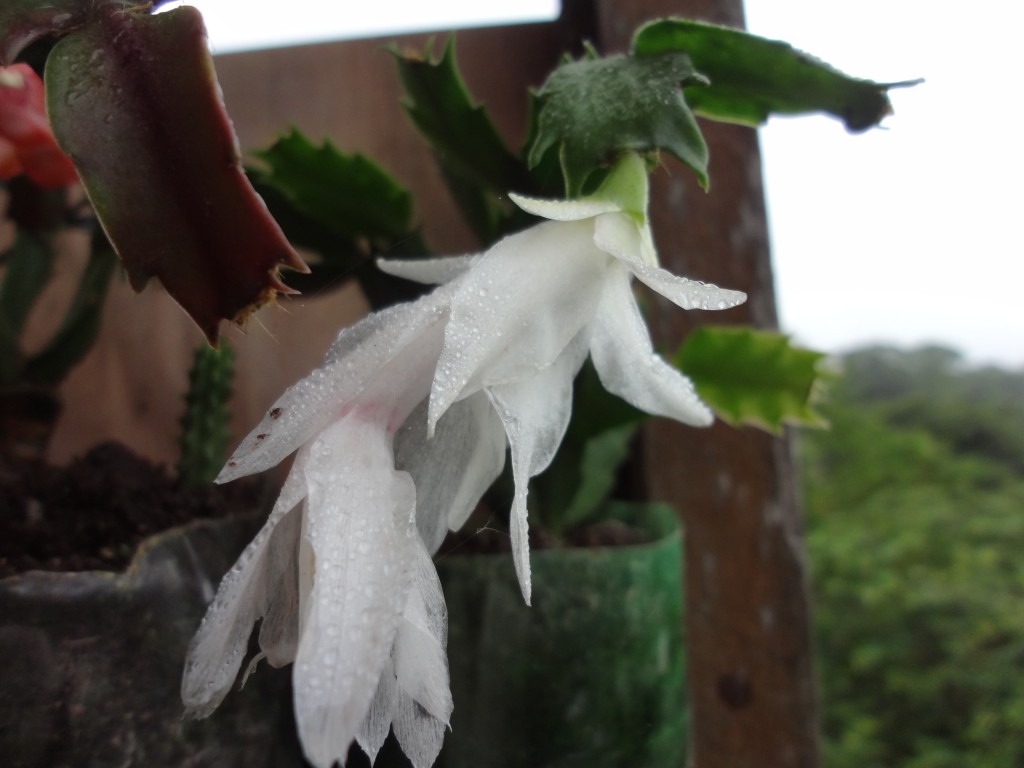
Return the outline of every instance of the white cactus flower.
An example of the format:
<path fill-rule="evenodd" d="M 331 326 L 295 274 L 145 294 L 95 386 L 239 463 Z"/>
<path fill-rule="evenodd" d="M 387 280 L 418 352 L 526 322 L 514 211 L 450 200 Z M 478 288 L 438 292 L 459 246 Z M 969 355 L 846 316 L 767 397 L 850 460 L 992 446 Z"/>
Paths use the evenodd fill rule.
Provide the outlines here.
<path fill-rule="evenodd" d="M 377 312 L 341 334 L 321 367 L 288 390 L 242 443 L 218 479 L 222 482 L 267 469 L 298 449 L 295 461 L 266 524 L 223 580 L 188 653 L 181 690 L 188 713 L 202 718 L 218 706 L 236 679 L 255 622 L 261 619 L 260 655 L 277 667 L 292 662 L 296 719 L 304 752 L 313 765 L 324 768 L 344 759 L 354 738 L 374 758 L 391 727 L 415 768 L 429 768 L 439 752 L 452 709 L 446 654 L 447 615 L 438 579 L 430 558 L 450 524 L 460 525 L 504 465 L 505 444 L 502 426 L 483 395 L 463 401 L 437 424 L 434 439 L 426 441 L 426 402 L 442 345 L 451 292 L 444 288 L 415 302 Z"/>
<path fill-rule="evenodd" d="M 511 449 L 516 489 L 511 518 L 514 561 L 524 597 L 529 604 L 531 591 L 526 500 L 528 480 L 548 467 L 564 435 L 571 412 L 572 381 L 589 352 L 604 387 L 643 411 L 697 426 L 708 426 L 713 418 L 687 378 L 654 353 L 648 331 L 632 294 L 631 281 L 634 276 L 684 309 L 725 309 L 743 303 L 746 294 L 679 277 L 659 268 L 647 219 L 648 173 L 642 157 L 630 152 L 618 162 L 595 194 L 578 200 L 541 200 L 511 195 L 514 202 L 526 211 L 551 220 L 503 239 L 481 255 L 434 259 L 378 262 L 386 272 L 422 282 L 447 282 L 453 292 L 444 341 L 429 398 L 427 430 L 433 430 L 454 405 L 484 391 L 503 421 Z"/>
<path fill-rule="evenodd" d="M 420 300 L 379 311 L 341 333 L 321 367 L 287 391 L 240 446 L 219 477 L 219 483 L 268 469 L 297 450 L 295 461 L 266 524 L 225 577 L 189 650 L 181 692 L 190 715 L 205 716 L 218 706 L 237 677 L 254 624 L 261 619 L 260 656 L 276 666 L 294 662 L 295 715 L 305 755 L 318 768 L 343 762 L 354 739 L 374 758 L 391 729 L 415 768 L 429 768 L 437 758 L 452 709 L 445 650 L 448 619 L 431 557 L 449 528 L 459 529 L 503 467 L 506 437 L 511 448 L 516 489 L 511 521 L 514 562 L 527 604 L 531 593 L 526 506 L 528 481 L 551 463 L 569 422 L 573 379 L 589 353 L 605 387 L 642 410 L 701 427 L 713 419 L 688 379 L 656 355 L 631 291 L 633 275 L 683 308 L 723 309 L 743 302 L 744 294 L 680 278 L 659 268 L 646 218 L 647 176 L 642 159 L 632 153 L 618 163 L 596 194 L 576 201 L 545 201 L 512 196 L 518 206 L 552 220 L 507 238 L 480 255 L 382 263 L 387 272 L 442 286 Z"/>

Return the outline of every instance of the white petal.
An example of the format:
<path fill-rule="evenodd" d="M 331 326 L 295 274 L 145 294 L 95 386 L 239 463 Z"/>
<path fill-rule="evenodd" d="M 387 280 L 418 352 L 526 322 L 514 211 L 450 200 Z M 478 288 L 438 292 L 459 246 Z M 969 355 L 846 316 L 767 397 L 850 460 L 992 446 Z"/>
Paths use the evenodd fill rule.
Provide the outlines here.
<path fill-rule="evenodd" d="M 260 627 L 259 645 L 267 660 L 273 667 L 281 667 L 294 661 L 297 649 L 299 636 L 299 570 L 296 558 L 296 548 L 301 529 L 301 515 L 293 514 L 285 517 L 274 536 L 283 536 L 293 544 L 289 547 L 269 548 L 267 555 L 267 573 L 277 575 L 267 580 L 271 598 Z"/>
<path fill-rule="evenodd" d="M 629 273 L 624 271 L 608 278 L 603 298 L 592 327 L 591 356 L 604 388 L 635 406 L 653 415 L 666 416 L 694 426 L 708 426 L 713 420 L 711 412 L 699 399 L 690 380 L 654 353 L 646 326 L 637 307 L 631 290 Z"/>
<path fill-rule="evenodd" d="M 425 284 L 435 284 L 446 283 L 460 276 L 469 269 L 475 260 L 479 258 L 479 253 L 470 255 L 434 258 L 404 259 L 378 259 L 376 263 L 380 270 L 390 275 Z"/>
<path fill-rule="evenodd" d="M 621 210 L 617 204 L 611 201 L 593 198 L 584 198 L 573 200 L 545 199 L 528 197 L 514 193 L 509 193 L 510 199 L 523 210 L 537 216 L 556 221 L 577 221 L 592 218 L 600 214 L 614 212 Z"/>
<path fill-rule="evenodd" d="M 277 464 L 343 412 L 345 405 L 365 389 L 382 367 L 409 346 L 418 342 L 427 327 L 446 316 L 449 295 L 436 291 L 414 302 L 394 306 L 369 316 L 341 333 L 329 352 L 326 363 L 286 391 L 257 426 L 242 442 L 218 477 L 217 482 L 226 482 L 245 475 L 257 473 Z"/>
<path fill-rule="evenodd" d="M 366 346 L 384 347 L 388 350 L 400 350 L 414 338 L 418 329 L 434 318 L 446 313 L 451 291 L 439 288 L 411 302 L 399 303 L 374 312 L 354 325 L 342 330 L 325 355 L 324 365 L 339 361 Z M 381 360 L 390 359 L 391 354 L 378 355 Z"/>
<path fill-rule="evenodd" d="M 598 303 L 603 272 L 614 262 L 594 246 L 591 222 L 560 223 L 550 221 L 499 241 L 458 283 L 431 394 L 427 427 L 431 430 L 450 404 L 487 386 L 506 383 L 531 374 L 551 364 L 592 317 Z"/>
<path fill-rule="evenodd" d="M 352 409 L 360 414 L 363 419 L 371 419 L 379 422 L 390 435 L 399 430 L 419 404 L 428 398 L 438 360 L 442 350 L 445 334 L 444 317 L 430 319 L 429 324 L 422 329 L 416 340 L 399 354 L 387 362 L 367 384 L 366 389 L 352 403 Z"/>
<path fill-rule="evenodd" d="M 390 730 L 398 702 L 398 692 L 393 663 L 388 659 L 382 672 L 375 695 L 368 712 L 361 725 L 356 737 L 360 746 L 370 759 L 372 765 Z"/>
<path fill-rule="evenodd" d="M 453 706 L 449 683 L 448 663 L 445 650 L 447 639 L 447 612 L 439 578 L 429 555 L 424 547 L 420 546 L 413 565 L 413 583 L 397 634 L 393 655 L 399 687 L 433 716 L 446 725 L 449 721 Z"/>
<path fill-rule="evenodd" d="M 410 473 L 417 488 L 417 523 L 420 534 L 429 552 L 436 552 L 449 528 L 454 530 L 460 527 L 473 511 L 482 495 L 498 476 L 504 467 L 506 446 L 503 426 L 485 394 L 480 392 L 452 405 L 438 423 L 433 437 L 427 440 L 427 405 L 426 400 L 412 413 L 395 437 L 396 468 Z"/>
<path fill-rule="evenodd" d="M 649 227 L 632 216 L 621 212 L 599 216 L 594 222 L 594 242 L 599 249 L 631 265 L 635 263 L 657 265 L 657 257 Z"/>
<path fill-rule="evenodd" d="M 740 291 L 720 288 L 713 284 L 690 280 L 675 275 L 663 269 L 640 264 L 630 264 L 629 267 L 639 280 L 683 309 L 721 310 L 730 308 L 746 302 L 746 294 Z"/>
<path fill-rule="evenodd" d="M 532 377 L 523 381 L 490 388 L 488 392 L 504 425 L 511 448 L 515 495 L 510 520 L 514 562 L 525 602 L 529 605 L 532 588 L 529 558 L 527 512 L 528 480 L 546 469 L 554 457 L 565 433 L 571 413 L 573 380 L 587 354 L 587 334 L 580 334 L 555 362 Z"/>
<path fill-rule="evenodd" d="M 397 735 L 415 765 L 431 765 L 439 752 L 444 728 L 450 718 L 452 707 L 445 650 L 447 631 L 447 615 L 440 583 L 432 562 L 424 547 L 418 546 L 413 569 L 413 584 L 395 640 L 391 657 L 384 669 L 371 707 L 358 732 L 357 741 L 373 761 L 395 719 Z"/>
<path fill-rule="evenodd" d="M 395 735 L 402 749 L 414 768 L 431 768 L 436 760 L 443 746 L 445 723 L 434 717 L 425 709 L 407 695 L 400 694 L 399 701 L 393 724 Z"/>
<path fill-rule="evenodd" d="M 743 292 L 719 288 L 714 285 L 679 277 L 657 266 L 657 259 L 648 227 L 641 226 L 625 214 L 600 216 L 595 222 L 595 244 L 603 251 L 619 259 L 644 283 L 683 309 L 721 310 L 737 306 L 747 299 Z"/>
<path fill-rule="evenodd" d="M 308 539 L 315 553 L 315 576 L 295 664 L 294 679 L 295 710 L 300 737 L 307 759 L 318 768 L 329 768 L 335 759 L 343 762 L 348 749 L 368 713 L 392 647 L 410 584 L 409 562 L 415 557 L 416 534 L 412 527 L 416 491 L 408 474 L 394 471 L 389 441 L 382 429 L 350 416 L 329 427 L 310 447 L 305 473 L 308 490 Z"/>
<path fill-rule="evenodd" d="M 254 624 L 270 610 L 278 584 L 295 565 L 300 513 L 295 509 L 305 495 L 302 469 L 306 461 L 305 452 L 300 452 L 266 523 L 223 579 L 188 650 L 182 684 L 182 698 L 189 716 L 205 717 L 219 705 L 237 676 Z M 275 622 L 287 622 L 288 616 L 276 615 Z"/>

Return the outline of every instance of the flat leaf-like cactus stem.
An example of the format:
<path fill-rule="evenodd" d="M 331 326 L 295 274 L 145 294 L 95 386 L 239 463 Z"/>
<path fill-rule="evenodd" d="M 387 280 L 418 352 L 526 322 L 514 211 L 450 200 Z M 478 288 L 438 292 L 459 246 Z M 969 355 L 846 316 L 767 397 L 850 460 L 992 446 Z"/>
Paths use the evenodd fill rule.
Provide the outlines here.
<path fill-rule="evenodd" d="M 74 161 L 97 214 L 137 291 L 154 275 L 202 329 L 210 343 L 216 343 L 221 319 L 240 321 L 286 288 L 277 275 L 280 265 L 307 270 L 244 175 L 236 138 L 222 103 L 199 12 L 188 6 L 160 15 L 134 14 L 106 5 L 91 23 L 61 38 L 50 55 L 45 72 L 49 113 L 59 145 Z"/>

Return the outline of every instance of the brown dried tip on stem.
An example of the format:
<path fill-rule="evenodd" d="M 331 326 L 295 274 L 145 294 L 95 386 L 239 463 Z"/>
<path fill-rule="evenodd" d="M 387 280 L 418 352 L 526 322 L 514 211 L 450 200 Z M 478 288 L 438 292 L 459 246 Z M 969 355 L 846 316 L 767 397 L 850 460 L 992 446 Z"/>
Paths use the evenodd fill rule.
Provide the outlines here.
<path fill-rule="evenodd" d="M 278 294 L 292 296 L 302 294 L 298 290 L 287 285 L 281 281 L 279 271 L 274 270 L 269 279 L 268 285 L 263 289 L 252 303 L 242 308 L 231 320 L 236 325 L 243 327 L 254 313 L 269 304 L 275 304 Z M 215 328 L 212 334 L 204 328 L 204 332 L 212 346 L 217 347 L 217 333 Z M 287 265 L 298 271 L 309 274 L 310 269 L 298 258 L 301 269 L 290 264 Z"/>
<path fill-rule="evenodd" d="M 426 52 L 408 47 L 402 50 L 395 49 L 394 52 L 398 57 L 408 60 L 420 62 L 426 61 L 425 53 Z"/>

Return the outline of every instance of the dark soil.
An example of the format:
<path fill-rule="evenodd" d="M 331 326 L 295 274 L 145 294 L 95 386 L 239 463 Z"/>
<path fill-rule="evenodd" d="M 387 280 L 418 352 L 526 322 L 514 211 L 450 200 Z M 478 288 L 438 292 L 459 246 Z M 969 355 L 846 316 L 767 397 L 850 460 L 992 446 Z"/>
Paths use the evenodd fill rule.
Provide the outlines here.
<path fill-rule="evenodd" d="M 117 443 L 104 443 L 66 467 L 56 467 L 37 460 L 0 459 L 0 579 L 29 570 L 65 571 L 124 570 L 140 542 L 151 535 L 198 519 L 222 517 L 259 509 L 268 509 L 273 487 L 258 478 L 244 479 L 222 486 L 186 487 L 165 467 L 148 462 Z M 557 537 L 532 520 L 530 532 L 531 548 L 619 546 L 647 543 L 651 537 L 645 532 L 610 519 Z M 485 554 L 512 551 L 506 522 L 481 510 L 458 532 L 449 535 L 438 554 Z"/>
<path fill-rule="evenodd" d="M 116 442 L 98 446 L 67 467 L 55 467 L 38 460 L 0 460 L 0 579 L 32 569 L 54 571 L 123 570 L 140 542 L 151 535 L 197 519 L 221 517 L 266 507 L 267 488 L 265 482 L 240 480 L 223 486 L 185 487 L 165 467 L 147 462 Z"/>

